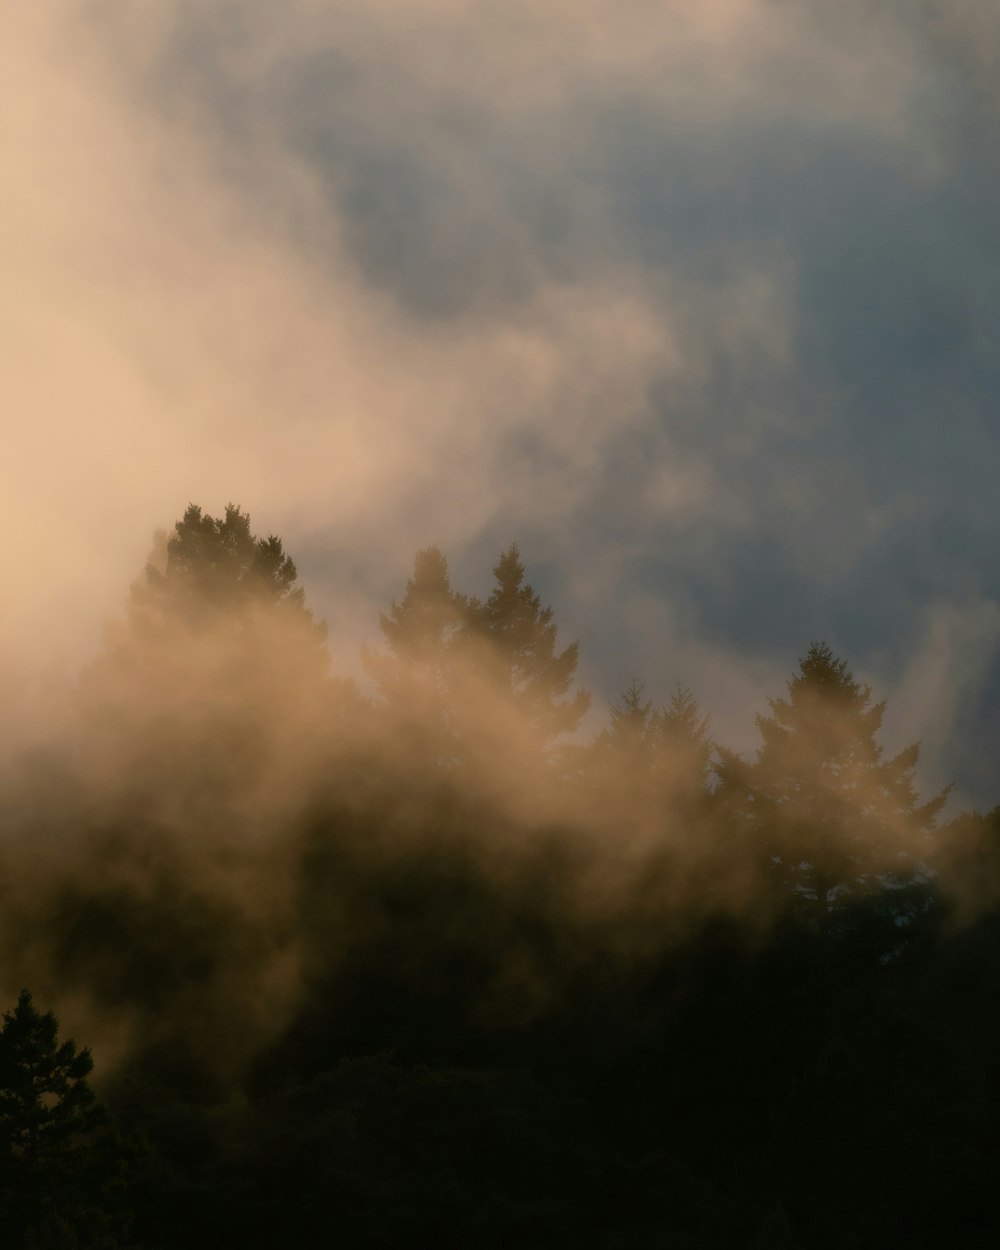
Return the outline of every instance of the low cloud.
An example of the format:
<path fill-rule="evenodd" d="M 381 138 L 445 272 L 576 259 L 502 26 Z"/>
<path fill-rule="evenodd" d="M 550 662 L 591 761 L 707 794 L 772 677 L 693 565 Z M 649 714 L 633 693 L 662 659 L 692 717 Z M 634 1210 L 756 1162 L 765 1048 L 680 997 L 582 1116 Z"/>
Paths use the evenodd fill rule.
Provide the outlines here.
<path fill-rule="evenodd" d="M 984 499 L 996 440 L 987 419 L 996 371 L 986 261 L 996 250 L 995 171 L 952 142 L 949 118 L 960 117 L 969 144 L 994 126 L 987 66 L 997 27 L 986 5 L 930 6 L 918 16 L 871 7 L 733 0 L 709 4 L 379 4 L 199 5 L 173 0 L 128 7 L 62 1 L 10 18 L 2 63 L 11 190 L 3 205 L 2 367 L 9 423 L 3 480 L 9 586 L 1 625 L 9 670 L 84 660 L 145 559 L 150 533 L 195 500 L 218 513 L 231 498 L 286 539 L 330 628 L 336 665 L 356 672 L 358 645 L 404 577 L 415 548 L 438 541 L 470 582 L 513 537 L 537 565 L 604 696 L 633 668 L 655 686 L 685 679 L 712 708 L 720 684 L 752 701 L 814 636 L 839 638 L 869 668 L 897 637 L 912 651 L 928 604 L 1000 597 L 989 560 L 996 520 L 971 502 L 947 522 L 957 487 Z M 977 697 L 926 675 L 900 687 L 908 707 L 925 677 L 940 713 Z"/>

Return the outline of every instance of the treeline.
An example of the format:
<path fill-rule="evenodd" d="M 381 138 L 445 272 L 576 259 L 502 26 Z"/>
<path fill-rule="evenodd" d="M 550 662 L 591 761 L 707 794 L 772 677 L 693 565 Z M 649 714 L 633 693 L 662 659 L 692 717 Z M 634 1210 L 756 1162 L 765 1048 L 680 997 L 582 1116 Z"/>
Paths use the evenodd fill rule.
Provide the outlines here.
<path fill-rule="evenodd" d="M 381 643 L 363 654 L 370 690 L 339 677 L 280 540 L 256 537 L 240 508 L 214 519 L 193 506 L 156 547 L 100 655 L 78 679 L 44 742 L 9 754 L 0 783 L 0 969 L 11 1009 L 0 1042 L 0 1202 L 9 1246 L 355 1246 L 824 1247 L 994 1245 L 1000 1226 L 992 1185 L 998 1150 L 990 1098 L 1000 1029 L 1000 810 L 940 821 L 947 794 L 918 796 L 916 745 L 887 756 L 878 741 L 885 706 L 824 643 L 813 643 L 758 718 L 759 749 L 747 760 L 713 740 L 710 722 L 686 687 L 656 708 L 633 681 L 588 743 L 575 736 L 590 699 L 576 684 L 577 644 L 560 645 L 553 615 L 532 589 L 516 546 L 500 554 L 488 598 L 461 594 L 439 549 L 421 550 L 401 595 L 380 617 Z M 99 1092 L 118 1128 L 92 1110 L 88 1060 L 42 1100 L 43 1074 L 56 1066 L 55 1019 L 38 1015 L 24 985 L 95 1050 Z"/>

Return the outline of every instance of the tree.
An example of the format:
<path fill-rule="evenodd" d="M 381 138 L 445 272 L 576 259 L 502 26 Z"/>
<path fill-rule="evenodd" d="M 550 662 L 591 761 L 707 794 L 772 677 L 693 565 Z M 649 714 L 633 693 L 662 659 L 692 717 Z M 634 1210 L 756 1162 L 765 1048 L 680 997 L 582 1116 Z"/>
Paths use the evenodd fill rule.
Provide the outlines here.
<path fill-rule="evenodd" d="M 392 602 L 388 612 L 379 614 L 379 625 L 388 649 L 380 653 L 364 647 L 362 654 L 363 666 L 378 688 L 384 710 L 388 712 L 397 728 L 403 728 L 409 740 L 405 745 L 410 756 L 419 765 L 449 763 L 457 751 L 455 695 L 455 647 L 467 607 L 467 599 L 451 588 L 447 559 L 437 546 L 417 551 L 412 576 L 407 580 L 402 600 Z"/>
<path fill-rule="evenodd" d="M 667 706 L 653 715 L 650 722 L 650 733 L 656 744 L 659 772 L 665 777 L 672 807 L 687 815 L 693 814 L 695 808 L 703 808 L 712 784 L 712 758 L 715 746 L 709 731 L 709 717 L 703 714 L 696 698 L 690 690 L 678 683 Z"/>
<path fill-rule="evenodd" d="M 329 657 L 325 644 L 326 626 L 315 621 L 297 581 L 297 569 L 277 536 L 257 537 L 251 532 L 250 517 L 234 504 L 227 505 L 224 518 L 212 518 L 192 503 L 167 539 L 161 530 L 155 537 L 154 549 L 141 577 L 130 588 L 125 621 L 111 624 L 107 629 L 105 654 L 90 672 L 90 684 L 115 698 L 116 694 L 149 704 L 159 712 L 170 702 L 183 703 L 216 696 L 224 686 L 230 695 L 265 684 L 271 688 L 317 686 L 327 677 Z"/>
<path fill-rule="evenodd" d="M 1000 904 L 1000 805 L 986 813 L 963 811 L 946 825 L 935 849 L 934 868 L 952 904 L 964 919 L 972 919 L 996 910 Z"/>
<path fill-rule="evenodd" d="M 119 1203 L 127 1152 L 109 1126 L 109 1120 L 87 1081 L 94 1065 L 89 1049 L 78 1050 L 73 1040 L 58 1043 L 58 1021 L 52 1013 L 39 1014 L 27 989 L 21 991 L 14 1011 L 4 1013 L 0 1042 L 0 1207 L 5 1245 L 39 1248 L 85 1246 L 116 1247 L 124 1222 Z"/>
<path fill-rule="evenodd" d="M 219 519 L 191 504 L 168 537 L 161 533 L 145 570 L 131 588 L 124 620 L 107 626 L 104 652 L 81 677 L 79 708 L 86 725 L 81 770 L 96 780 L 126 778 L 127 786 L 107 785 L 108 794 L 132 795 L 148 814 L 186 823 L 214 808 L 225 807 L 234 827 L 249 813 L 263 813 L 262 803 L 288 793 L 291 785 L 276 780 L 300 772 L 354 706 L 351 687 L 331 680 L 324 624 L 315 621 L 297 581 L 297 569 L 277 536 L 256 537 L 247 514 L 231 503 Z"/>
<path fill-rule="evenodd" d="M 752 764 L 729 751 L 721 751 L 717 771 L 730 814 L 741 819 L 755 849 L 799 903 L 809 909 L 822 927 L 831 914 L 858 893 L 889 884 L 898 887 L 912 880 L 928 850 L 925 838 L 947 798 L 948 790 L 923 804 L 918 802 L 914 778 L 920 747 L 914 743 L 888 759 L 876 739 L 887 704 L 872 701 L 871 687 L 856 680 L 844 660 L 836 657 L 825 643 L 813 643 L 788 682 L 785 696 L 768 700 L 770 712 L 755 719 L 762 741 Z"/>
<path fill-rule="evenodd" d="M 415 690 L 446 693 L 451 681 L 451 661 L 454 642 L 463 621 L 466 599 L 451 589 L 447 560 L 437 546 L 417 551 L 412 577 L 408 578 L 402 600 L 391 604 L 388 612 L 379 614 L 379 624 L 389 651 L 380 653 L 364 648 L 363 666 L 376 683 L 383 698 L 391 703 L 412 699 Z"/>
<path fill-rule="evenodd" d="M 651 700 L 643 699 L 643 688 L 634 677 L 618 701 L 609 706 L 609 725 L 597 735 L 584 755 L 584 790 L 591 816 L 598 814 L 620 830 L 640 833 L 662 858 L 671 853 L 693 863 L 708 847 L 707 830 L 702 822 L 709 808 L 713 743 L 708 733 L 708 717 L 703 715 L 693 694 L 679 684 L 666 707 L 655 710 Z"/>
<path fill-rule="evenodd" d="M 493 690 L 514 707 L 545 745 L 561 734 L 575 730 L 590 704 L 590 694 L 584 690 L 568 695 L 578 663 L 579 645 L 576 641 L 558 653 L 555 647 L 557 631 L 551 607 L 542 607 L 539 597 L 525 580 L 525 569 L 515 544 L 502 553 L 493 570 L 496 585 L 485 603 L 475 598 L 469 601 L 463 634 L 471 663 Z"/>
<path fill-rule="evenodd" d="M 212 518 L 197 505 L 190 504 L 166 543 L 159 535 L 156 549 L 141 578 L 131 588 L 128 623 L 137 637 L 174 643 L 178 631 L 202 631 L 211 625 L 225 625 L 246 632 L 262 612 L 296 630 L 299 641 L 320 650 L 326 635 L 325 625 L 315 622 L 297 582 L 297 569 L 278 536 L 257 537 L 251 532 L 249 515 L 233 504 L 227 504 L 223 518 Z"/>
<path fill-rule="evenodd" d="M 652 727 L 656 715 L 651 700 L 643 699 L 643 685 L 634 676 L 617 701 L 608 703 L 608 724 L 595 736 L 587 747 L 578 752 L 580 765 L 596 786 L 605 788 L 620 780 L 629 783 L 640 783 L 652 771 L 653 732 Z"/>
<path fill-rule="evenodd" d="M 618 702 L 609 705 L 610 725 L 606 732 L 608 741 L 612 748 L 630 753 L 641 749 L 647 744 L 652 717 L 652 701 L 642 699 L 643 686 L 634 677 Z"/>

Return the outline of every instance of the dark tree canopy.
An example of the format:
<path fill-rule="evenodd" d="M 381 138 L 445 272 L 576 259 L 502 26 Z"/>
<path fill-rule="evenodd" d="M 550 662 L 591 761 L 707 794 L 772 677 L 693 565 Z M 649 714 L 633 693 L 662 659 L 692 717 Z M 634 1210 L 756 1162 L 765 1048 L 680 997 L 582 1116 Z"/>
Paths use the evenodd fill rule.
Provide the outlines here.
<path fill-rule="evenodd" d="M 27 989 L 21 991 L 15 1010 L 3 1014 L 4 1025 L 0 1035 L 0 1151 L 6 1160 L 18 1159 L 30 1165 L 74 1150 L 78 1134 L 87 1133 L 104 1122 L 86 1079 L 94 1066 L 89 1049 L 78 1051 L 73 1040 L 57 1043 L 58 1022 L 52 1013 L 39 1014 Z"/>
<path fill-rule="evenodd" d="M 451 588 L 447 560 L 438 547 L 434 546 L 417 552 L 412 575 L 407 581 L 402 599 L 391 604 L 387 613 L 380 613 L 379 624 L 389 653 L 378 653 L 366 648 L 363 657 L 366 670 L 376 683 L 380 694 L 389 701 L 413 697 L 414 687 L 445 694 L 451 684 L 453 651 L 456 638 L 464 619 L 466 600 Z"/>
<path fill-rule="evenodd" d="M 709 722 L 691 692 L 679 684 L 667 705 L 659 710 L 643 694 L 643 686 L 634 678 L 618 700 L 609 705 L 609 725 L 597 735 L 583 757 L 584 776 L 592 810 L 610 809 L 607 815 L 621 826 L 633 826 L 694 858 L 707 840 L 702 824 L 711 803 L 713 743 L 708 731 Z"/>
<path fill-rule="evenodd" d="M 993 1249 L 1000 1236 L 992 1089 L 1000 1038 L 1000 810 L 936 826 L 944 795 L 924 802 L 915 785 L 916 748 L 882 750 L 883 705 L 824 644 L 814 644 L 758 718 L 759 748 L 750 760 L 714 744 L 707 716 L 683 685 L 662 705 L 634 679 L 589 743 L 558 739 L 579 724 L 587 695 L 576 691 L 578 648 L 558 645 L 553 613 L 530 587 L 517 548 L 503 552 L 483 600 L 462 596 L 438 547 L 418 551 L 409 580 L 380 619 L 380 649 L 364 659 L 376 691 L 340 723 L 321 640 L 279 539 L 257 539 L 240 508 L 214 519 L 191 507 L 137 584 L 126 619 L 89 676 L 82 732 L 0 763 L 0 951 L 9 980 L 49 987 L 113 1038 L 115 1064 L 99 1091 L 120 1124 L 149 1147 L 123 1179 L 122 1149 L 90 1090 L 91 1062 L 24 993 L 0 1024 L 0 1247 L 4 1250 L 105 1250 L 126 1245 L 125 1200 L 143 1250 L 302 1250 L 427 1245 L 439 1250 L 617 1250 L 650 1247 Z"/>
<path fill-rule="evenodd" d="M 694 693 L 679 683 L 666 706 L 651 716 L 650 733 L 655 743 L 659 770 L 669 779 L 672 807 L 687 814 L 703 807 L 713 782 L 712 763 L 716 746 L 710 734 L 710 718 L 703 713 Z"/>
<path fill-rule="evenodd" d="M 362 651 L 363 667 L 376 686 L 382 711 L 389 716 L 396 731 L 404 735 L 397 745 L 405 754 L 406 762 L 418 769 L 452 764 L 461 752 L 461 734 L 456 710 L 455 647 L 466 609 L 466 599 L 451 588 L 447 559 L 437 546 L 418 551 L 401 600 L 392 602 L 388 611 L 379 615 L 379 626 L 388 649 L 381 651 L 366 647 Z"/>
<path fill-rule="evenodd" d="M 893 874 L 901 881 L 909 879 L 920 863 L 920 836 L 930 830 L 947 797 L 947 791 L 922 804 L 917 799 L 914 775 L 920 749 L 914 743 L 888 759 L 877 739 L 886 704 L 872 701 L 871 687 L 856 680 L 844 660 L 836 657 L 825 643 L 813 643 L 788 682 L 786 696 L 769 699 L 770 712 L 755 719 L 762 741 L 752 765 L 724 750 L 718 772 L 727 798 L 742 816 L 759 849 L 771 857 L 784 881 L 812 903 L 821 918 L 860 889 L 870 889 L 881 875 Z"/>
<path fill-rule="evenodd" d="M 611 704 L 609 708 L 609 726 L 607 732 L 610 743 L 628 752 L 644 746 L 648 739 L 652 718 L 652 701 L 642 699 L 643 687 L 634 677 L 618 702 Z"/>
<path fill-rule="evenodd" d="M 259 537 L 253 533 L 249 515 L 233 504 L 217 519 L 191 504 L 168 539 L 162 534 L 155 554 L 132 587 L 124 619 L 107 626 L 104 651 L 81 677 L 78 706 L 89 732 L 82 738 L 83 768 L 109 778 L 128 779 L 117 791 L 152 817 L 180 824 L 194 818 L 191 810 L 225 809 L 232 828 L 267 795 L 278 797 L 277 774 L 290 775 L 308 750 L 322 749 L 323 734 L 347 717 L 353 694 L 347 682 L 332 682 L 325 624 L 315 621 L 297 581 L 296 567 L 277 536 Z"/>
<path fill-rule="evenodd" d="M 502 553 L 493 570 L 495 585 L 487 600 L 469 600 L 466 633 L 474 663 L 486 674 L 492 686 L 511 701 L 545 741 L 576 729 L 590 705 L 589 692 L 582 690 L 570 693 L 578 662 L 579 645 L 576 641 L 561 651 L 556 650 L 557 629 L 551 607 L 544 607 L 531 585 L 525 582 L 525 570 L 516 543 Z"/>
<path fill-rule="evenodd" d="M 536 751 L 540 763 L 546 746 L 562 733 L 575 729 L 590 703 L 586 691 L 569 694 L 579 655 L 576 642 L 560 652 L 555 647 L 557 629 L 551 608 L 543 608 L 537 594 L 524 581 L 525 571 L 515 545 L 502 554 L 494 570 L 496 586 L 485 602 L 462 594 L 452 588 L 446 559 L 437 546 L 419 550 L 403 594 L 378 620 L 386 645 L 385 651 L 363 650 L 363 664 L 378 689 L 382 707 L 397 727 L 411 727 L 408 758 L 419 766 L 497 762 L 513 749 L 523 765 L 526 752 Z"/>
<path fill-rule="evenodd" d="M 105 654 L 93 674 L 99 679 L 120 678 L 119 695 L 125 687 L 148 701 L 157 698 L 151 687 L 182 690 L 192 682 L 209 693 L 223 693 L 216 683 L 227 683 L 234 690 L 242 683 L 264 680 L 296 686 L 320 681 L 329 669 L 325 624 L 315 621 L 297 581 L 297 569 L 277 536 L 257 537 L 251 532 L 249 515 L 229 504 L 223 518 L 212 518 L 192 503 L 167 539 L 160 531 L 152 557 L 130 591 L 125 621 L 108 625 Z"/>
<path fill-rule="evenodd" d="M 320 643 L 326 636 L 325 626 L 315 622 L 305 603 L 304 591 L 297 584 L 297 569 L 277 536 L 258 537 L 251 532 L 249 515 L 233 504 L 227 505 L 223 518 L 212 518 L 197 505 L 190 504 L 167 541 L 160 562 L 150 562 L 131 592 L 130 617 L 134 629 L 143 634 L 181 625 L 194 630 L 226 618 L 236 622 L 254 612 L 269 610 L 301 625 L 303 636 Z"/>
<path fill-rule="evenodd" d="M 94 1065 L 89 1049 L 78 1050 L 73 1040 L 58 1041 L 58 1021 L 50 1011 L 42 1015 L 34 1006 L 30 992 L 22 989 L 15 1009 L 4 1013 L 0 1044 L 0 1221 L 5 1244 L 31 1247 L 118 1246 L 114 1228 L 121 1225 L 113 1191 L 121 1185 L 125 1152 L 109 1128 L 108 1116 L 97 1101 L 87 1079 Z"/>

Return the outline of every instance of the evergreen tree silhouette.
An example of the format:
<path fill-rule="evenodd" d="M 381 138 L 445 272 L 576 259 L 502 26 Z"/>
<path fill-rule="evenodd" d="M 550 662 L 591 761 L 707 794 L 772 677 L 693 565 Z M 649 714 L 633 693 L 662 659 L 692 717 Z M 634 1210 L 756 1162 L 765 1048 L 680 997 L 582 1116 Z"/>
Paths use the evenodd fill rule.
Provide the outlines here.
<path fill-rule="evenodd" d="M 755 718 L 762 741 L 752 764 L 727 749 L 720 752 L 718 768 L 721 789 L 731 813 L 743 822 L 744 832 L 784 886 L 824 925 L 833 911 L 853 897 L 886 884 L 899 886 L 911 881 L 930 849 L 926 837 L 946 800 L 947 790 L 925 803 L 918 802 L 914 777 L 920 747 L 914 743 L 888 759 L 876 738 L 884 717 L 885 701 L 873 702 L 870 685 L 856 681 L 845 660 L 837 658 L 825 643 L 813 643 L 788 682 L 785 696 L 769 699 L 769 714 Z"/>
<path fill-rule="evenodd" d="M 375 682 L 384 710 L 407 737 L 406 752 L 422 766 L 450 763 L 457 753 L 459 730 L 456 723 L 454 646 L 464 620 L 467 600 L 451 588 L 447 559 L 436 545 L 417 551 L 412 575 L 408 578 L 402 599 L 392 602 L 388 611 L 379 615 L 379 625 L 387 647 L 383 652 L 363 647 L 362 660 L 365 671 Z"/>
<path fill-rule="evenodd" d="M 87 1081 L 94 1065 L 89 1049 L 78 1050 L 72 1039 L 59 1043 L 57 1018 L 50 1012 L 42 1014 L 34 1007 L 31 994 L 22 989 L 15 1010 L 4 1013 L 0 1042 L 0 1217 L 5 1246 L 43 1249 L 84 1246 L 117 1247 L 124 1223 L 116 1190 L 122 1189 L 126 1153 Z"/>
<path fill-rule="evenodd" d="M 263 791 L 274 767 L 293 773 L 306 745 L 317 751 L 348 721 L 357 702 L 356 690 L 331 678 L 325 625 L 315 620 L 298 583 L 297 570 L 278 537 L 254 535 L 249 515 L 233 504 L 217 519 L 192 503 L 169 536 L 160 535 L 150 562 L 131 588 L 124 619 L 108 625 L 103 652 L 81 676 L 78 706 L 86 725 L 84 766 L 94 777 L 129 775 L 134 803 L 155 819 L 162 814 L 175 824 L 199 821 L 212 809 L 225 810 L 234 828 L 240 819 L 232 804 L 258 808 L 251 794 Z"/>
<path fill-rule="evenodd" d="M 469 600 L 465 632 L 473 662 L 494 690 L 513 705 L 546 745 L 563 733 L 574 731 L 590 705 L 590 694 L 584 690 L 569 693 L 578 664 L 579 642 L 574 642 L 561 651 L 556 650 L 557 629 L 551 607 L 544 607 L 530 584 L 525 583 L 525 570 L 516 543 L 502 553 L 493 570 L 495 585 L 487 600 Z"/>
<path fill-rule="evenodd" d="M 694 693 L 679 683 L 666 707 L 654 713 L 650 718 L 649 733 L 656 745 L 658 768 L 665 781 L 673 808 L 687 814 L 704 807 L 713 781 L 712 761 L 715 745 L 710 733 L 710 718 L 703 713 Z"/>
<path fill-rule="evenodd" d="M 131 590 L 128 617 L 129 630 L 138 639 L 176 643 L 178 630 L 195 631 L 224 622 L 245 633 L 263 613 L 297 629 L 300 643 L 321 650 L 327 627 L 315 621 L 305 602 L 304 590 L 297 584 L 297 569 L 277 536 L 258 537 L 251 532 L 249 515 L 236 505 L 228 504 L 223 517 L 215 519 L 191 503 L 166 542 L 160 534 L 153 557 Z"/>

